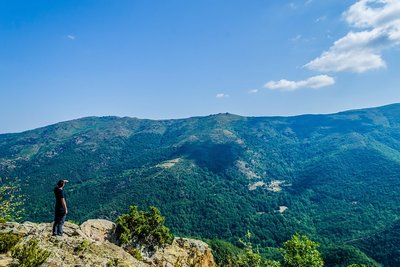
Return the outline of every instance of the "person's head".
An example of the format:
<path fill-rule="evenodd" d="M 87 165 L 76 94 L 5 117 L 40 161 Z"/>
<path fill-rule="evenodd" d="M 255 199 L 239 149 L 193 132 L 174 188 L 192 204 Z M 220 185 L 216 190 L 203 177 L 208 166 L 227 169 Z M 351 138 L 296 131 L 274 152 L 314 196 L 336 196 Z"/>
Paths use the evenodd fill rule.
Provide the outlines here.
<path fill-rule="evenodd" d="M 59 180 L 57 183 L 57 187 L 59 188 L 63 188 L 65 184 L 64 180 Z"/>

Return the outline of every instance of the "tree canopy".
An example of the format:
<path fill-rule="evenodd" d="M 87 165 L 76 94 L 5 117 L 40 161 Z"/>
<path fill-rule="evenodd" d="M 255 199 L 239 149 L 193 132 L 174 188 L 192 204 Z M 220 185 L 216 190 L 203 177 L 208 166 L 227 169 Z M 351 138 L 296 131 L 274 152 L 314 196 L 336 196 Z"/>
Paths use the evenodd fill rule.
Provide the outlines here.
<path fill-rule="evenodd" d="M 20 185 L 18 179 L 13 180 L 5 178 L 0 178 L 0 220 L 11 221 L 15 221 L 21 219 L 21 215 L 23 211 L 22 207 L 23 203 L 23 196 L 20 191 Z"/>

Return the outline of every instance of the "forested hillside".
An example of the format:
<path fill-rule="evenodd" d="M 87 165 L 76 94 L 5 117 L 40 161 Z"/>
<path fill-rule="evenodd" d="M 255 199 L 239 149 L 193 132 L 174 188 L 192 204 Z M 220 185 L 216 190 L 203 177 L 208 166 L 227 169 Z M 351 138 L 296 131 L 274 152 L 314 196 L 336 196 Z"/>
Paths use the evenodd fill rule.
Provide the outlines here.
<path fill-rule="evenodd" d="M 167 219 L 167 224 L 175 234 L 213 239 L 221 239 L 236 243 L 250 229 L 255 243 L 267 254 L 274 256 L 273 247 L 279 246 L 297 231 L 306 234 L 320 243 L 328 266 L 340 266 L 344 264 L 342 255 L 352 255 L 370 266 L 380 266 L 374 260 L 389 266 L 399 266 L 400 252 L 395 246 L 399 244 L 400 194 L 400 103 L 384 107 L 344 112 L 330 115 L 307 115 L 292 117 L 245 117 L 229 114 L 223 114 L 175 120 L 146 120 L 123 117 L 90 117 L 61 123 L 21 133 L 0 135 L 0 177 L 19 178 L 26 197 L 24 219 L 35 221 L 51 221 L 53 208 L 53 188 L 57 180 L 64 178 L 70 181 L 66 188 L 70 219 L 80 221 L 100 217 L 114 219 L 133 203 L 143 207 L 158 206 Z"/>

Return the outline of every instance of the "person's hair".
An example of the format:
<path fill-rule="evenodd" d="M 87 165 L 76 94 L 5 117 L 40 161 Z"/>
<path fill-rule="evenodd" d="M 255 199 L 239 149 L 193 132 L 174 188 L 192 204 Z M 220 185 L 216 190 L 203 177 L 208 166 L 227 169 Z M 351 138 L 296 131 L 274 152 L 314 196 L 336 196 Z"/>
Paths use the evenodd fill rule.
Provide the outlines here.
<path fill-rule="evenodd" d="M 57 182 L 57 186 L 60 188 L 64 186 L 64 180 L 60 180 Z"/>

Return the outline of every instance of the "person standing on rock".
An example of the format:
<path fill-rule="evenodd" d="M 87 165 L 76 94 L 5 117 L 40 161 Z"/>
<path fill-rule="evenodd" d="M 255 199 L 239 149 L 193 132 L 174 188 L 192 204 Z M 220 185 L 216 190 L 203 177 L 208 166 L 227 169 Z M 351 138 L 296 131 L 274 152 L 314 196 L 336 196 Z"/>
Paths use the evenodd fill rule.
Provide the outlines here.
<path fill-rule="evenodd" d="M 62 236 L 63 232 L 63 225 L 65 221 L 66 216 L 68 213 L 65 194 L 64 190 L 65 183 L 69 181 L 67 180 L 59 180 L 56 187 L 54 188 L 54 192 L 56 201 L 55 208 L 55 215 L 53 229 L 53 236 Z"/>

